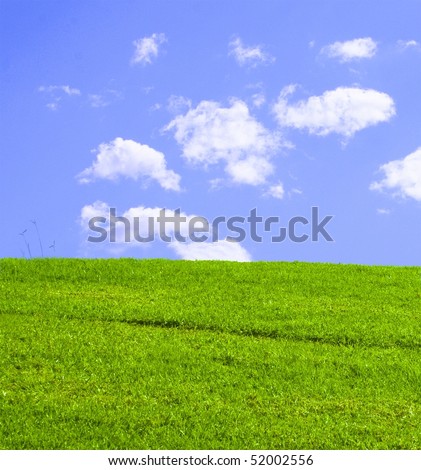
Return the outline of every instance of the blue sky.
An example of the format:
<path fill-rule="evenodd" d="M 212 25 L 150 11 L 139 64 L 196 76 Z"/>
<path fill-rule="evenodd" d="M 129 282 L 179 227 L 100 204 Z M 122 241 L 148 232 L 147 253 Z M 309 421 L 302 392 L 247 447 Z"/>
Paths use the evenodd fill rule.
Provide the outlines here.
<path fill-rule="evenodd" d="M 3 215 L 0 245 L 0 257 L 20 257 L 41 256 L 37 227 L 45 255 L 64 257 L 158 257 L 180 259 L 291 260 L 366 264 L 421 265 L 421 1 L 323 1 L 315 0 L 243 1 L 127 1 L 92 1 L 0 0 L 1 92 L 1 196 Z M 107 215 L 110 207 L 131 221 L 138 216 L 141 226 L 161 209 L 179 210 L 187 217 L 247 217 L 254 207 L 263 218 L 278 217 L 282 226 L 296 216 L 310 218 L 312 207 L 318 207 L 320 218 L 333 215 L 326 228 L 334 241 L 272 242 L 268 233 L 259 244 L 247 236 L 239 244 L 223 240 L 229 231 L 221 230 L 219 242 L 125 243 L 117 236 L 117 243 L 88 243 L 88 219 Z M 296 225 L 298 235 L 309 233 L 309 226 Z"/>

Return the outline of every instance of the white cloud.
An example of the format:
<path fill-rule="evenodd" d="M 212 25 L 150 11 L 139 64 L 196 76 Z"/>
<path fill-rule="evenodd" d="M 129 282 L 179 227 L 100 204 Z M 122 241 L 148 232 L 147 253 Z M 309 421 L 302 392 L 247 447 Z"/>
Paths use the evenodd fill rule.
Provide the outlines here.
<path fill-rule="evenodd" d="M 262 82 L 257 82 L 259 83 L 252 83 L 248 84 L 245 88 L 255 90 L 253 94 L 251 95 L 250 100 L 252 104 L 255 108 L 260 108 L 266 101 L 266 97 L 264 91 L 264 86 Z"/>
<path fill-rule="evenodd" d="M 51 85 L 47 86 L 40 86 L 37 91 L 51 93 L 57 92 L 61 92 L 69 96 L 76 95 L 81 95 L 81 93 L 79 89 L 70 87 L 69 85 L 59 85 L 61 86 L 53 85 Z"/>
<path fill-rule="evenodd" d="M 161 33 L 154 33 L 149 37 L 145 37 L 134 41 L 135 51 L 131 61 L 132 64 L 140 63 L 145 65 L 146 64 L 151 64 L 153 59 L 157 58 L 159 51 L 160 46 L 167 41 L 165 34 Z"/>
<path fill-rule="evenodd" d="M 336 42 L 322 48 L 321 52 L 331 58 L 338 58 L 342 62 L 347 62 L 364 58 L 372 58 L 376 54 L 377 48 L 377 44 L 370 36 L 365 38 L 360 38 L 343 42 Z"/>
<path fill-rule="evenodd" d="M 266 101 L 265 95 L 261 92 L 260 92 L 252 95 L 252 101 L 253 105 L 257 108 L 260 108 Z"/>
<path fill-rule="evenodd" d="M 141 88 L 142 92 L 146 95 L 148 95 L 156 88 L 153 86 L 146 86 Z"/>
<path fill-rule="evenodd" d="M 186 242 L 176 241 L 174 223 L 166 223 L 165 228 L 165 235 L 172 240 L 166 243 L 167 247 L 174 251 L 181 259 L 192 260 L 200 259 L 207 260 L 218 260 L 251 261 L 251 255 L 237 242 L 229 242 L 225 240 L 218 240 L 214 242 L 193 242 L 188 239 L 191 233 L 189 224 L 195 216 L 180 212 L 180 217 L 185 217 L 186 221 L 180 223 L 179 235 L 187 238 Z M 123 254 L 125 250 L 135 246 L 144 247 L 153 242 L 140 242 L 135 240 L 134 235 L 135 219 L 137 223 L 136 233 L 143 238 L 153 235 L 155 240 L 160 240 L 160 226 L 157 220 L 161 214 L 162 208 L 158 207 L 151 208 L 140 206 L 126 210 L 122 213 L 115 213 L 119 217 L 125 217 L 129 222 L 127 233 L 123 222 L 116 222 L 116 236 L 113 245 L 107 243 L 107 248 L 115 253 Z M 104 225 L 105 230 L 109 229 L 110 207 L 106 202 L 97 201 L 92 204 L 82 207 L 79 222 L 84 232 L 89 233 L 89 221 L 95 217 L 104 217 L 107 221 Z M 176 211 L 169 209 L 165 209 L 165 217 L 174 217 Z M 153 227 L 150 227 L 150 219 L 153 219 Z M 207 235 L 211 237 L 211 226 Z M 197 232 L 196 236 L 201 236 Z"/>
<path fill-rule="evenodd" d="M 51 102 L 46 104 L 46 107 L 51 110 L 54 111 L 56 111 L 59 107 L 58 101 L 54 101 L 56 102 Z"/>
<path fill-rule="evenodd" d="M 188 109 L 190 109 L 192 104 L 190 99 L 186 98 L 182 96 L 175 95 L 171 95 L 168 101 L 167 107 L 168 111 L 174 114 L 177 114 L 185 111 Z"/>
<path fill-rule="evenodd" d="M 119 137 L 110 142 L 100 144 L 97 150 L 97 154 L 96 159 L 90 167 L 86 169 L 77 176 L 80 183 L 87 183 L 97 179 L 102 179 L 115 180 L 121 177 L 131 178 L 137 180 L 140 178 L 151 178 L 155 180 L 165 189 L 179 191 L 180 189 L 180 176 L 173 171 L 166 168 L 166 162 L 164 154 L 146 145 L 141 144 L 132 140 L 126 140 Z"/>
<path fill-rule="evenodd" d="M 273 165 L 263 156 L 257 157 L 253 155 L 242 160 L 233 160 L 229 161 L 225 169 L 225 170 L 231 178 L 234 183 L 247 184 L 254 186 L 265 183 L 267 177 L 273 173 Z"/>
<path fill-rule="evenodd" d="M 239 37 L 235 37 L 229 44 L 229 55 L 232 55 L 240 66 L 247 66 L 254 67 L 260 64 L 266 64 L 274 62 L 274 57 L 267 53 L 262 50 L 261 46 L 257 46 L 245 47 Z"/>
<path fill-rule="evenodd" d="M 127 235 L 130 239 L 130 244 L 141 243 L 136 241 L 134 236 L 135 220 L 137 219 L 138 226 L 135 227 L 140 236 L 145 237 L 153 234 L 156 240 L 159 240 L 160 230 L 160 226 L 158 219 L 164 209 L 160 207 L 153 207 L 137 206 L 139 207 L 130 208 L 121 213 L 116 212 L 116 217 L 124 217 L 129 221 L 130 225 Z M 81 211 L 80 219 L 79 220 L 82 227 L 85 231 L 88 231 L 88 223 L 91 218 L 96 217 L 104 217 L 107 221 L 105 226 L 109 226 L 110 212 L 110 206 L 106 203 L 102 201 L 97 201 L 92 204 L 84 206 Z M 180 221 L 179 228 L 179 234 L 184 237 L 189 237 L 190 231 L 189 224 L 193 218 L 199 217 L 194 215 L 187 215 L 186 213 L 179 211 L 179 218 L 185 218 L 185 221 Z M 116 244 L 125 244 L 125 230 L 123 222 L 116 222 Z M 165 235 L 174 239 L 175 228 L 174 223 L 168 222 L 165 225 Z M 165 217 L 169 218 L 174 217 L 176 213 L 174 210 L 165 208 Z M 153 228 L 149 226 L 149 219 L 153 219 Z"/>
<path fill-rule="evenodd" d="M 88 94 L 88 97 L 87 97 L 89 105 L 93 108 L 102 108 L 108 106 L 114 102 L 114 101 L 119 100 L 123 98 L 123 94 L 120 91 L 113 89 L 108 88 L 103 90 L 99 93 Z"/>
<path fill-rule="evenodd" d="M 396 196 L 413 198 L 418 201 L 421 201 L 421 146 L 415 151 L 401 160 L 397 160 L 391 161 L 381 166 L 379 170 L 384 173 L 384 178 L 378 182 L 374 182 L 370 185 L 370 189 L 379 191 L 386 190 L 392 191 L 392 194 Z"/>
<path fill-rule="evenodd" d="M 116 216 L 127 219 L 129 223 L 126 229 L 124 222 L 116 222 L 115 229 L 115 238 L 114 247 L 120 246 L 120 250 L 128 249 L 134 246 L 145 246 L 156 241 L 160 241 L 160 224 L 158 220 L 164 209 L 160 207 L 153 207 L 137 206 L 139 207 L 130 208 L 123 212 L 116 211 Z M 103 227 L 108 231 L 110 227 L 110 207 L 107 203 L 97 200 L 94 204 L 83 206 L 79 220 L 80 224 L 85 232 L 89 233 L 89 220 L 95 217 L 103 217 L 106 221 Z M 188 215 L 183 212 L 179 212 L 179 216 L 185 218 L 185 222 L 180 222 L 178 234 L 183 237 L 188 238 L 190 234 L 189 224 L 191 220 L 198 216 Z M 170 237 L 171 241 L 167 245 L 172 246 L 176 241 L 175 236 L 175 228 L 174 223 L 167 222 L 164 227 L 165 236 Z M 176 211 L 165 208 L 165 216 L 168 218 L 174 217 Z M 151 241 L 145 241 L 141 242 L 136 240 L 135 235 L 144 238 L 150 237 Z"/>
<path fill-rule="evenodd" d="M 397 42 L 398 46 L 402 49 L 413 48 L 419 48 L 421 47 L 420 43 L 415 40 L 400 40 Z"/>
<path fill-rule="evenodd" d="M 222 178 L 214 178 L 209 181 L 210 189 L 213 190 L 219 190 L 223 186 L 223 182 L 224 182 Z"/>
<path fill-rule="evenodd" d="M 276 199 L 283 199 L 285 194 L 285 191 L 282 183 L 280 181 L 278 184 L 270 186 L 268 190 L 266 191 L 265 195 L 270 196 Z"/>
<path fill-rule="evenodd" d="M 64 85 L 66 86 L 62 86 L 61 89 L 64 93 L 70 96 L 75 95 L 79 95 L 81 94 L 80 90 L 75 88 L 71 88 L 70 86 Z"/>
<path fill-rule="evenodd" d="M 294 104 L 289 104 L 287 97 L 296 90 L 293 84 L 283 89 L 273 110 L 280 125 L 293 128 L 306 130 L 311 134 L 325 136 L 332 133 L 336 133 L 349 138 L 353 136 L 356 132 L 379 123 L 389 121 L 395 114 L 395 108 L 393 99 L 385 93 L 370 89 L 339 87 L 334 90 L 326 91 L 320 96 L 312 96 L 306 100 L 302 100 Z"/>
<path fill-rule="evenodd" d="M 138 207 L 128 209 L 123 215 L 131 221 L 133 227 L 133 221 L 136 216 L 139 220 L 140 232 L 141 236 L 147 236 L 149 228 L 148 225 L 148 218 L 153 218 L 155 222 L 154 225 L 154 234 L 158 240 L 160 233 L 160 226 L 158 222 L 158 218 L 163 210 L 164 209 L 159 207 L 149 208 L 140 206 Z M 195 220 L 191 219 L 202 219 L 204 222 L 203 226 L 211 231 L 211 228 L 202 217 L 192 214 L 187 214 L 178 210 L 179 217 L 186 219 L 182 221 L 181 220 L 177 232 L 183 237 L 189 237 L 192 232 L 190 224 L 194 225 Z M 174 238 L 175 230 L 174 223 L 168 222 L 165 226 L 165 234 L 169 237 Z M 170 218 L 174 218 L 176 214 L 175 210 L 165 208 L 165 217 Z M 170 242 L 175 244 L 175 241 Z"/>
<path fill-rule="evenodd" d="M 52 111 L 57 111 L 59 108 L 59 103 L 61 102 L 64 95 L 71 96 L 77 96 L 81 95 L 80 89 L 70 87 L 69 85 L 53 85 L 43 86 L 38 86 L 38 91 L 47 95 L 52 100 L 46 104 L 46 107 Z"/>
<path fill-rule="evenodd" d="M 389 209 L 379 208 L 378 207 L 377 212 L 378 214 L 382 215 L 386 215 L 390 214 L 390 210 Z"/>
<path fill-rule="evenodd" d="M 150 107 L 149 110 L 153 112 L 160 110 L 162 107 L 163 106 L 159 103 L 156 103 Z"/>
<path fill-rule="evenodd" d="M 183 151 L 182 155 L 188 162 L 206 167 L 212 164 L 225 163 L 225 170 L 233 182 L 255 185 L 263 183 L 274 170 L 269 158 L 281 147 L 280 135 L 269 131 L 250 114 L 246 103 L 237 99 L 232 99 L 229 107 L 224 108 L 219 103 L 211 101 L 203 101 L 195 108 L 189 110 L 186 114 L 177 116 L 166 126 L 165 130 L 173 130 L 177 143 L 182 146 Z"/>
<path fill-rule="evenodd" d="M 109 105 L 109 102 L 105 100 L 103 96 L 98 94 L 90 94 L 89 96 L 88 94 L 88 98 L 90 106 L 96 108 L 105 107 Z"/>
<path fill-rule="evenodd" d="M 254 186 L 264 184 L 267 177 L 273 173 L 274 169 L 272 164 L 264 157 L 251 156 L 241 160 L 233 160 L 229 161 L 226 167 L 226 171 L 234 183 L 252 185 Z"/>
<path fill-rule="evenodd" d="M 171 248 L 184 260 L 221 260 L 247 262 L 252 260 L 251 256 L 248 251 L 237 242 L 231 242 L 224 240 L 214 242 L 192 243 L 177 243 L 171 244 Z"/>
<path fill-rule="evenodd" d="M 290 194 L 295 194 L 299 195 L 303 194 L 303 191 L 297 188 L 293 188 L 292 190 L 291 188 Z"/>
<path fill-rule="evenodd" d="M 109 215 L 109 206 L 107 203 L 100 201 L 96 201 L 92 204 L 86 205 L 81 209 L 81 213 L 79 221 L 82 228 L 87 229 L 89 220 L 95 217 L 103 217 L 107 218 Z"/>

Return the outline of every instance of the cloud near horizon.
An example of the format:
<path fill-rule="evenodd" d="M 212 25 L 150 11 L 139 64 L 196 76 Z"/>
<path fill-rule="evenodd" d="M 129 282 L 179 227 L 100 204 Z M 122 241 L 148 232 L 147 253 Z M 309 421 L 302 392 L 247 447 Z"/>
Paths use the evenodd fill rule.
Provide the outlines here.
<path fill-rule="evenodd" d="M 140 236 L 145 237 L 153 234 L 156 239 L 159 239 L 160 231 L 160 227 L 157 221 L 161 214 L 163 208 L 159 207 L 151 207 L 140 206 L 127 209 L 121 213 L 117 213 L 116 216 L 126 218 L 130 223 L 130 230 L 126 233 L 124 229 L 124 223 L 120 222 L 116 222 L 116 243 L 129 245 L 135 243 L 134 235 L 135 221 L 137 218 L 138 222 L 136 229 Z M 81 213 L 79 221 L 83 229 L 87 232 L 89 220 L 95 217 L 104 217 L 109 225 L 110 219 L 110 211 L 111 207 L 105 202 L 98 200 L 92 204 L 86 205 L 81 209 Z M 191 219 L 198 217 L 195 215 L 187 215 L 186 213 L 179 211 L 179 218 L 185 217 L 186 221 L 180 223 L 179 232 L 181 236 L 186 237 L 190 236 L 189 225 Z M 165 227 L 165 232 L 168 236 L 173 237 L 175 232 L 174 224 L 168 223 Z M 165 216 L 169 218 L 175 216 L 175 210 L 165 208 Z M 149 218 L 152 218 L 154 222 L 152 229 L 149 226 Z M 126 235 L 131 241 L 125 241 Z"/>
<path fill-rule="evenodd" d="M 237 242 L 232 242 L 225 240 L 219 240 L 215 242 L 191 243 L 183 243 L 175 242 L 171 247 L 183 260 L 219 260 L 245 262 L 251 262 L 252 258 L 249 252 Z"/>
<path fill-rule="evenodd" d="M 195 242 L 188 238 L 192 233 L 191 226 L 193 219 L 204 219 L 194 215 L 190 215 L 180 212 L 180 217 L 185 217 L 185 222 L 180 222 L 179 234 L 189 241 L 181 242 L 176 240 L 174 223 L 165 224 L 165 235 L 171 238 L 171 242 L 165 242 L 166 246 L 182 259 L 187 260 L 216 260 L 251 261 L 251 256 L 248 252 L 240 243 L 223 240 Z M 143 238 L 153 235 L 157 242 L 160 238 L 160 227 L 157 220 L 164 208 L 138 206 L 127 210 L 116 216 L 127 218 L 130 226 L 126 229 L 123 222 L 116 222 L 116 238 L 114 244 L 108 243 L 107 247 L 110 251 L 122 254 L 127 250 L 136 246 L 145 248 L 155 241 L 139 242 L 134 239 L 134 229 Z M 110 206 L 102 201 L 97 201 L 92 204 L 86 205 L 81 209 L 79 223 L 85 233 L 89 233 L 89 221 L 95 217 L 102 217 L 106 219 L 109 226 L 110 212 Z M 175 211 L 171 209 L 165 209 L 165 216 L 174 217 Z M 212 228 L 209 226 L 209 237 L 211 238 Z M 152 230 L 150 224 L 150 219 L 154 220 Z M 126 242 L 126 238 L 131 241 Z"/>

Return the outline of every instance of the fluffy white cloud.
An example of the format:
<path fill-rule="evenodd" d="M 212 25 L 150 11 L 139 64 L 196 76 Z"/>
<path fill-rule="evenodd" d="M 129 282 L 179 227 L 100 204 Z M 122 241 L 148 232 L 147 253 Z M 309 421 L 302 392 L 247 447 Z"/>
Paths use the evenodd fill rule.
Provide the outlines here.
<path fill-rule="evenodd" d="M 179 212 L 179 216 L 187 220 L 180 222 L 178 235 L 187 238 L 186 242 L 177 241 L 175 237 L 175 226 L 173 222 L 167 222 L 164 229 L 165 235 L 171 239 L 166 245 L 183 259 L 190 260 L 202 259 L 206 260 L 218 260 L 251 261 L 251 255 L 237 242 L 229 242 L 225 240 L 194 242 L 189 239 L 193 231 L 192 225 L 195 219 L 197 224 L 198 217 Z M 122 254 L 124 250 L 136 246 L 146 247 L 149 242 L 140 242 L 135 239 L 134 233 L 144 238 L 153 236 L 155 241 L 160 239 L 160 225 L 158 221 L 163 209 L 158 207 L 151 208 L 140 206 L 116 214 L 117 217 L 124 217 L 128 222 L 127 228 L 122 221 L 116 223 L 115 238 L 113 245 L 107 247 L 114 252 Z M 106 203 L 99 200 L 92 204 L 84 206 L 81 210 L 79 222 L 84 232 L 89 233 L 89 221 L 96 217 L 103 217 L 106 221 L 103 227 L 109 230 L 110 216 L 110 206 Z M 176 212 L 170 209 L 165 209 L 165 217 L 174 217 Z M 208 227 L 207 235 L 211 238 L 212 228 Z M 197 232 L 195 236 L 201 236 Z M 206 224 L 198 224 L 204 226 Z"/>
<path fill-rule="evenodd" d="M 285 191 L 282 183 L 280 181 L 278 184 L 270 186 L 265 195 L 270 196 L 276 199 L 283 199 L 285 194 Z"/>
<path fill-rule="evenodd" d="M 229 161 L 226 167 L 226 171 L 234 183 L 251 185 L 255 186 L 265 183 L 267 177 L 273 173 L 274 169 L 272 164 L 264 157 L 251 156 L 241 160 L 235 160 Z"/>
<path fill-rule="evenodd" d="M 365 38 L 360 38 L 343 42 L 336 42 L 324 47 L 321 52 L 329 57 L 338 59 L 342 62 L 347 62 L 364 58 L 370 58 L 374 56 L 377 50 L 377 44 L 370 36 Z"/>
<path fill-rule="evenodd" d="M 177 143 L 182 146 L 183 151 L 182 155 L 190 163 L 206 166 L 221 162 L 225 163 L 225 170 L 233 182 L 255 185 L 263 183 L 273 170 L 270 158 L 281 145 L 280 136 L 269 131 L 250 114 L 246 103 L 237 99 L 232 99 L 229 107 L 224 108 L 219 103 L 211 101 L 203 101 L 195 108 L 189 110 L 186 114 L 177 116 L 166 126 L 165 130 L 173 130 Z"/>
<path fill-rule="evenodd" d="M 116 222 L 116 244 L 124 243 L 127 237 L 132 244 L 136 243 L 134 232 L 135 227 L 138 234 L 143 237 L 153 234 L 157 241 L 160 235 L 160 224 L 158 220 L 162 213 L 167 218 L 174 218 L 176 214 L 175 210 L 157 207 L 149 208 L 151 207 L 137 206 L 139 207 L 130 208 L 121 213 L 116 212 L 116 217 L 123 217 L 128 220 L 129 224 L 128 229 L 126 234 L 124 223 L 120 222 Z M 107 220 L 106 225 L 109 225 L 110 219 L 110 205 L 102 201 L 97 201 L 92 204 L 84 206 L 81 211 L 79 222 L 84 230 L 88 231 L 89 220 L 95 217 L 103 217 Z M 182 236 L 187 238 L 191 233 L 189 224 L 193 223 L 192 219 L 197 219 L 199 216 L 189 215 L 178 210 L 178 216 L 180 220 L 179 226 L 177 232 Z M 165 235 L 174 239 L 175 227 L 174 223 L 168 221 L 164 226 Z M 186 219 L 181 222 L 181 218 Z M 152 219 L 153 223 L 149 221 Z"/>
<path fill-rule="evenodd" d="M 340 134 L 346 137 L 352 137 L 356 132 L 373 125 L 390 120 L 395 114 L 395 107 L 393 99 L 385 93 L 370 89 L 339 87 L 334 90 L 326 91 L 320 96 L 312 96 L 306 100 L 302 100 L 294 104 L 289 104 L 287 98 L 295 89 L 295 85 L 289 85 L 283 89 L 273 109 L 278 122 L 282 126 L 290 127 L 307 130 L 309 133 L 324 136 L 334 133 Z"/>
<path fill-rule="evenodd" d="M 103 143 L 98 146 L 96 159 L 91 166 L 80 173 L 77 177 L 80 183 L 87 183 L 97 179 L 117 180 L 120 176 L 137 180 L 140 178 L 151 178 L 155 180 L 165 189 L 179 191 L 180 189 L 180 176 L 173 171 L 166 168 L 166 163 L 164 154 L 146 145 L 141 144 L 132 140 L 125 140 L 119 137 L 108 143 Z"/>
<path fill-rule="evenodd" d="M 409 197 L 421 202 L 421 146 L 415 151 L 401 160 L 397 160 L 391 161 L 381 166 L 379 170 L 384 173 L 384 178 L 380 182 L 375 182 L 370 185 L 370 190 L 390 190 L 395 195 L 402 197 Z"/>
<path fill-rule="evenodd" d="M 262 50 L 261 46 L 257 46 L 245 47 L 239 37 L 235 37 L 229 44 L 229 55 L 232 55 L 240 66 L 247 66 L 254 67 L 260 64 L 265 64 L 273 62 L 275 58 Z"/>
<path fill-rule="evenodd" d="M 89 220 L 95 217 L 103 217 L 107 218 L 109 215 L 109 206 L 107 203 L 100 201 L 96 201 L 92 204 L 86 205 L 82 208 L 81 213 L 79 220 L 80 224 L 81 224 L 82 228 L 87 229 Z"/>
<path fill-rule="evenodd" d="M 139 63 L 144 64 L 151 64 L 153 59 L 155 59 L 158 55 L 160 46 L 167 41 L 165 34 L 161 33 L 154 33 L 149 37 L 145 37 L 134 41 L 135 51 L 131 61 L 133 65 Z"/>
<path fill-rule="evenodd" d="M 177 243 L 171 244 L 171 248 L 184 260 L 221 260 L 247 262 L 252 260 L 251 256 L 248 251 L 237 242 L 231 242 L 224 240 L 214 242 L 194 243 Z"/>

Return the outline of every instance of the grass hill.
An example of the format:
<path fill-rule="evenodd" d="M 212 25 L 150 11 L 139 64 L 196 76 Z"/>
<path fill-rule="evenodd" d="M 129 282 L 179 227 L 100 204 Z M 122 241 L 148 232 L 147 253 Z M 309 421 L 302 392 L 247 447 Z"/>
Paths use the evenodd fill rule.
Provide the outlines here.
<path fill-rule="evenodd" d="M 244 263 L 210 261 L 45 259 L 2 259 L 0 265 L 0 449 L 419 449 L 421 445 L 421 290 L 420 267 L 377 267 L 308 263 L 260 262 Z"/>

